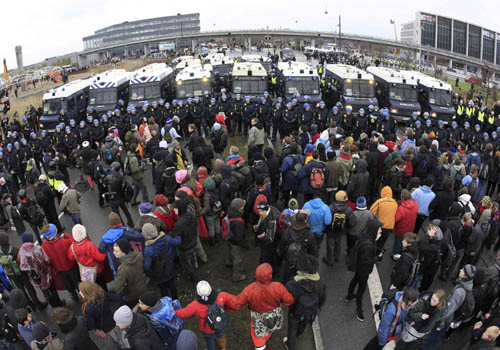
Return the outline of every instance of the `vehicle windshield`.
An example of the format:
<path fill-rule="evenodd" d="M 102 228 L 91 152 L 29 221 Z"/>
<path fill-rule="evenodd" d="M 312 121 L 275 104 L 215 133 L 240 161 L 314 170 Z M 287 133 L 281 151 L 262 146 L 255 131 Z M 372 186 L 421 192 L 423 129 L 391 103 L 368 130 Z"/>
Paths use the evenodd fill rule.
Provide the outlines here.
<path fill-rule="evenodd" d="M 160 98 L 160 85 L 158 84 L 147 85 L 145 84 L 135 84 L 130 86 L 130 100 L 156 99 Z"/>
<path fill-rule="evenodd" d="M 66 109 L 66 101 L 63 99 L 51 99 L 47 100 L 43 100 L 43 114 L 46 115 L 50 115 L 59 114 L 61 110 L 62 109 Z"/>
<path fill-rule="evenodd" d="M 298 93 L 301 95 L 315 95 L 319 94 L 319 82 L 317 79 L 303 78 L 294 78 L 285 81 L 285 90 L 287 94 L 291 94 Z"/>
<path fill-rule="evenodd" d="M 265 70 L 268 72 L 272 69 L 272 63 L 270 62 L 260 62 Z"/>
<path fill-rule="evenodd" d="M 260 77 L 239 77 L 239 80 L 233 80 L 233 93 L 240 94 L 263 94 L 267 89 L 267 79 L 263 79 Z"/>
<path fill-rule="evenodd" d="M 201 79 L 193 79 L 191 80 L 186 80 L 179 84 L 180 80 L 177 84 L 177 98 L 186 98 L 199 96 L 203 96 L 203 91 L 208 90 L 206 91 L 211 91 L 211 83 L 208 78 L 205 82 Z"/>
<path fill-rule="evenodd" d="M 232 65 L 228 64 L 220 64 L 222 65 L 217 65 L 213 66 L 213 68 L 214 74 L 223 75 L 230 73 L 232 73 L 233 67 Z"/>
<path fill-rule="evenodd" d="M 107 88 L 105 89 L 94 89 L 90 90 L 89 95 L 89 104 L 91 105 L 102 104 L 113 104 L 117 102 L 117 89 L 115 88 Z"/>
<path fill-rule="evenodd" d="M 368 80 L 360 80 L 356 79 L 354 80 L 344 81 L 344 95 L 348 97 L 371 98 L 375 96 L 374 89 L 374 83 L 370 84 Z"/>
<path fill-rule="evenodd" d="M 416 86 L 399 84 L 394 87 L 390 87 L 390 99 L 392 99 L 403 102 L 416 102 L 417 100 L 417 91 Z"/>
<path fill-rule="evenodd" d="M 429 91 L 429 104 L 433 104 L 439 106 L 451 107 L 452 105 L 452 101 L 451 94 L 449 91 L 445 90 L 436 90 L 432 91 L 433 90 Z"/>

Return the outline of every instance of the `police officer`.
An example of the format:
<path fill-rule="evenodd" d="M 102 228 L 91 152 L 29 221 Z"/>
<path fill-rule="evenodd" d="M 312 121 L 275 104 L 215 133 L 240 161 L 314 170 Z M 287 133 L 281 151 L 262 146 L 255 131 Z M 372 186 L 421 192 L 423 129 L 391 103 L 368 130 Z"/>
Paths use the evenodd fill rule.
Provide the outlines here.
<path fill-rule="evenodd" d="M 460 137 L 460 131 L 458 128 L 458 124 L 456 120 L 453 120 L 451 124 L 451 129 L 447 130 L 447 139 L 448 145 L 450 145 L 456 141 L 458 141 Z"/>
<path fill-rule="evenodd" d="M 121 114 L 125 114 L 126 112 L 126 107 L 124 101 L 125 100 L 119 99 L 117 105 L 116 104 L 115 110 L 117 109 L 119 110 Z"/>
<path fill-rule="evenodd" d="M 462 143 L 467 144 L 468 144 L 469 141 L 471 136 L 470 123 L 467 121 L 466 120 L 463 127 L 459 129 L 459 139 Z"/>
<path fill-rule="evenodd" d="M 193 102 L 190 107 L 190 113 L 192 117 L 194 123 L 198 131 L 198 135 L 202 135 L 202 121 L 201 121 L 203 114 L 203 108 L 199 101 L 199 97 L 195 97 Z M 208 129 L 206 125 L 203 127 L 203 131 L 206 138 L 208 135 Z"/>
<path fill-rule="evenodd" d="M 123 193 L 123 185 L 124 179 L 120 171 L 121 165 L 117 162 L 113 162 L 111 165 L 111 171 L 106 177 L 104 181 L 107 187 L 108 191 L 105 196 L 109 199 L 111 208 L 113 212 L 118 213 L 121 217 L 119 209 L 121 209 L 125 215 L 127 220 L 127 226 L 134 227 L 133 221 L 129 211 L 128 210 Z"/>
<path fill-rule="evenodd" d="M 422 124 L 420 120 L 417 120 L 414 124 L 414 134 L 416 139 L 420 139 L 421 138 L 423 133 L 424 133 L 424 129 L 422 128 Z"/>
<path fill-rule="evenodd" d="M 243 136 L 247 138 L 250 123 L 252 119 L 255 115 L 255 107 L 253 103 L 252 104 L 251 99 L 249 96 L 245 96 L 245 100 L 242 107 L 243 130 Z"/>
<path fill-rule="evenodd" d="M 180 128 L 179 132 L 181 136 L 183 136 L 186 140 L 189 136 L 188 128 L 189 120 L 188 111 L 182 100 L 180 100 L 176 103 L 178 103 L 177 113 L 176 114 L 179 118 L 180 124 Z"/>
<path fill-rule="evenodd" d="M 329 116 L 329 123 L 330 125 L 333 120 L 335 122 L 337 126 L 341 126 L 342 120 L 342 116 L 339 111 L 339 109 L 337 106 L 333 106 L 332 111 L 332 112 Z"/>
<path fill-rule="evenodd" d="M 208 124 L 210 127 L 210 129 L 215 122 L 216 115 L 218 114 L 219 108 L 219 107 L 216 101 L 216 98 L 212 97 L 210 100 L 210 104 L 207 107 L 206 113 L 206 117 Z"/>
<path fill-rule="evenodd" d="M 446 139 L 447 139 L 447 131 L 444 127 L 444 123 L 442 120 L 438 120 L 438 127 L 435 131 L 437 141 L 438 140 L 440 147 L 444 147 Z"/>
<path fill-rule="evenodd" d="M 304 107 L 300 114 L 299 120 L 299 124 L 303 124 L 308 126 L 309 128 L 313 121 L 313 112 L 309 103 L 305 103 L 304 106 Z"/>
<path fill-rule="evenodd" d="M 225 93 L 225 88 L 221 89 L 221 96 L 220 100 L 218 104 L 218 113 L 223 112 L 226 117 L 225 121 L 228 132 L 232 134 L 233 132 L 232 128 L 231 107 L 230 101 Z"/>
<path fill-rule="evenodd" d="M 278 129 L 280 132 L 280 137 L 283 138 L 284 136 L 284 130 L 282 126 L 283 111 L 282 106 L 280 102 L 279 102 L 275 104 L 275 105 L 272 112 L 272 142 L 276 141 Z"/>
<path fill-rule="evenodd" d="M 286 108 L 283 114 L 283 118 L 285 133 L 283 136 L 284 137 L 289 135 L 293 133 L 291 132 L 297 131 L 298 127 L 298 118 L 297 114 L 294 110 L 293 108 L 293 104 L 289 102 L 288 104 L 287 102 Z"/>
<path fill-rule="evenodd" d="M 352 113 L 352 107 L 350 106 L 346 106 L 346 112 L 343 114 L 341 123 L 344 130 L 346 136 L 350 136 L 352 135 L 353 127 L 353 119 L 354 117 Z"/>
<path fill-rule="evenodd" d="M 55 132 L 53 136 L 52 137 L 52 141 L 55 151 L 59 152 L 63 152 L 64 150 L 64 140 L 62 130 L 62 125 L 60 124 L 58 124 L 55 129 Z"/>
<path fill-rule="evenodd" d="M 481 141 L 482 137 L 482 135 L 481 128 L 479 124 L 474 125 L 474 129 L 471 133 L 470 138 L 470 145 L 473 145 Z"/>
<path fill-rule="evenodd" d="M 362 108 L 360 108 L 359 113 L 358 115 L 354 117 L 354 128 L 353 135 L 355 140 L 359 139 L 360 134 L 367 131 L 367 118 L 365 114 L 365 110 Z"/>
<path fill-rule="evenodd" d="M 319 107 L 315 109 L 314 114 L 314 124 L 318 125 L 318 130 L 321 132 L 326 127 L 328 119 L 329 112 L 324 101 L 320 101 L 319 103 Z"/>
<path fill-rule="evenodd" d="M 239 135 L 240 137 L 242 132 L 243 126 L 242 127 L 243 122 L 242 117 L 243 101 L 241 100 L 241 96 L 240 94 L 236 94 L 235 99 L 231 101 L 231 114 L 233 121 L 233 127 L 231 137 L 232 135 L 233 137 L 237 130 L 238 137 Z"/>

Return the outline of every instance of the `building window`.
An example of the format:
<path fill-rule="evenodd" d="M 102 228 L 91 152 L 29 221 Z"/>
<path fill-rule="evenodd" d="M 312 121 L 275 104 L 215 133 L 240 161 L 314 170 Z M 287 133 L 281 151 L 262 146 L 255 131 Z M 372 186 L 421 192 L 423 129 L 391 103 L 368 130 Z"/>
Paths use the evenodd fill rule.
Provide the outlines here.
<path fill-rule="evenodd" d="M 495 61 L 495 33 L 487 30 L 483 30 L 483 52 L 482 59 L 492 63 Z"/>
<path fill-rule="evenodd" d="M 481 55 L 481 27 L 479 27 L 469 24 L 469 30 L 468 51 L 468 56 L 480 59 Z"/>
<path fill-rule="evenodd" d="M 500 65 L 500 40 L 498 40 L 496 44 L 497 48 L 496 53 L 497 51 L 496 60 L 496 64 L 499 65 Z"/>
<path fill-rule="evenodd" d="M 451 49 L 451 39 L 452 21 L 451 19 L 440 17 L 438 17 L 438 23 L 437 44 L 437 48 L 446 50 L 450 51 Z"/>
<path fill-rule="evenodd" d="M 436 29 L 436 18 L 434 15 L 422 14 L 421 21 L 421 42 L 422 46 L 428 46 L 435 47 L 436 45 L 435 41 Z"/>
<path fill-rule="evenodd" d="M 453 21 L 453 52 L 465 55 L 466 54 L 467 32 L 467 27 L 466 23 L 457 21 Z"/>

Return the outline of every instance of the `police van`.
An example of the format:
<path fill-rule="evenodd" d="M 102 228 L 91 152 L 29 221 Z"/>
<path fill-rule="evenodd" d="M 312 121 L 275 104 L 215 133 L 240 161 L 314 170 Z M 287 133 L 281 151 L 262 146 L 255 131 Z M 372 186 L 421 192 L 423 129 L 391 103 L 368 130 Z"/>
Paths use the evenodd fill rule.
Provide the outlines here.
<path fill-rule="evenodd" d="M 416 79 L 418 86 L 418 99 L 422 109 L 422 113 L 428 112 L 431 118 L 436 122 L 441 119 L 445 123 L 451 122 L 456 112 L 452 100 L 452 96 L 453 94 L 451 85 L 438 79 L 416 71 L 408 71 L 407 73 Z"/>
<path fill-rule="evenodd" d="M 197 97 L 201 97 L 205 91 L 212 92 L 212 66 L 209 64 L 188 67 L 179 72 L 176 77 L 176 99 L 184 101 L 189 98 Z"/>
<path fill-rule="evenodd" d="M 213 68 L 214 87 L 218 92 L 222 88 L 230 89 L 231 83 L 231 78 L 234 62 L 233 58 L 220 54 L 216 54 L 209 58 L 209 62 Z"/>
<path fill-rule="evenodd" d="M 373 75 L 362 70 L 354 66 L 341 64 L 327 64 L 325 71 L 325 82 L 331 84 L 331 95 L 333 99 L 333 104 L 340 102 L 345 106 L 352 106 L 353 113 L 357 114 L 360 108 L 364 108 L 366 110 L 369 105 L 377 106 L 378 104 L 375 93 L 375 81 Z"/>
<path fill-rule="evenodd" d="M 145 103 L 149 103 L 163 99 L 171 99 L 175 92 L 175 75 L 172 68 L 167 66 L 165 63 L 153 63 L 134 71 L 134 77 L 130 80 L 129 93 L 129 103 L 134 104 L 136 108 L 141 107 Z"/>
<path fill-rule="evenodd" d="M 268 83 L 267 72 L 261 63 L 241 62 L 243 63 L 235 63 L 233 67 L 231 90 L 233 99 L 238 93 L 242 96 L 250 96 L 252 101 L 258 101 L 259 98 L 264 95 L 264 92 L 268 90 Z"/>
<path fill-rule="evenodd" d="M 241 56 L 242 63 L 243 62 L 256 63 L 260 63 L 268 73 L 272 70 L 272 61 L 270 57 L 268 57 L 260 55 L 252 54 L 248 54 L 250 55 L 245 55 Z"/>
<path fill-rule="evenodd" d="M 89 97 L 89 106 L 92 106 L 98 112 L 105 112 L 113 110 L 119 100 L 123 100 L 126 106 L 128 104 L 129 94 L 129 86 L 130 80 L 133 76 L 133 72 L 128 72 L 123 69 L 116 69 L 101 73 L 94 77 L 90 86 Z"/>
<path fill-rule="evenodd" d="M 89 76 L 89 78 L 76 80 L 55 88 L 51 89 L 44 94 L 42 99 L 43 113 L 40 119 L 40 129 L 44 129 L 50 131 L 54 131 L 55 127 L 61 120 L 61 112 L 63 110 L 67 119 L 74 119 L 77 123 L 85 118 L 89 95 L 89 88 L 94 78 Z"/>
<path fill-rule="evenodd" d="M 278 63 L 278 69 L 281 82 L 280 87 L 287 101 L 297 98 L 298 102 L 305 102 L 305 96 L 309 96 L 311 102 L 317 102 L 321 101 L 320 83 L 320 79 L 316 69 L 313 67 L 303 62 L 295 62 L 290 61 L 286 62 L 282 62 Z"/>
<path fill-rule="evenodd" d="M 174 59 L 173 59 L 171 63 L 173 67 L 177 65 L 179 63 L 186 60 L 191 60 L 195 58 L 192 56 L 180 56 Z"/>
<path fill-rule="evenodd" d="M 380 107 L 387 108 L 390 110 L 390 114 L 398 121 L 410 121 L 413 112 L 421 113 L 421 107 L 418 101 L 418 87 L 417 81 L 413 75 L 405 71 L 398 71 L 390 68 L 370 66 L 366 71 L 374 76 L 376 83 L 376 96 Z"/>
<path fill-rule="evenodd" d="M 186 59 L 179 62 L 175 67 L 175 73 L 177 74 L 182 70 L 187 67 L 200 66 L 202 63 L 200 59 L 196 59 L 192 58 L 193 59 Z"/>

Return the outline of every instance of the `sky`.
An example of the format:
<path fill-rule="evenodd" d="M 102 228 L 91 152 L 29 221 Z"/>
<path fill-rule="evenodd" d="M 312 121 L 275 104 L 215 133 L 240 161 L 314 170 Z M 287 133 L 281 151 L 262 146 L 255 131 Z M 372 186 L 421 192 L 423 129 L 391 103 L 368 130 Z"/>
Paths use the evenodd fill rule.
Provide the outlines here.
<path fill-rule="evenodd" d="M 413 20 L 417 11 L 433 13 L 461 20 L 482 26 L 500 33 L 500 25 L 497 20 L 500 9 L 500 1 L 494 0 L 421 0 L 417 1 L 399 0 L 361 0 L 337 2 L 318 0 L 254 0 L 248 1 L 194 0 L 186 1 L 132 0 L 47 0 L 43 1 L 23 0 L 21 1 L 6 1 L 2 7 L 3 14 L 2 27 L 9 29 L 3 31 L 2 44 L 0 48 L 0 59 L 6 59 L 9 68 L 16 68 L 15 53 L 15 45 L 22 45 L 24 65 L 29 65 L 57 55 L 83 50 L 82 37 L 93 34 L 97 29 L 121 22 L 185 13 L 200 13 L 201 31 L 248 29 L 277 29 L 284 28 L 302 30 L 325 31 L 337 30 L 338 16 L 342 15 L 342 32 L 394 39 L 394 28 L 390 23 L 390 19 L 395 19 L 399 36 L 400 24 Z"/>

